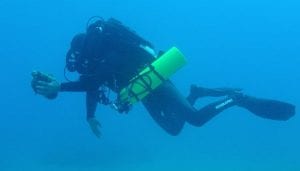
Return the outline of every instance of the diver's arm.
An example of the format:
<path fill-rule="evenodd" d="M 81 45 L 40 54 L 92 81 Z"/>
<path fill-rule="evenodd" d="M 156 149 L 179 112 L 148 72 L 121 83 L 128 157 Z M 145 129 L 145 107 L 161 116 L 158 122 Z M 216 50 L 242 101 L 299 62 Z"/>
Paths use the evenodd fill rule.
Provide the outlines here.
<path fill-rule="evenodd" d="M 96 107 L 97 109 L 98 97 L 98 91 L 87 91 L 86 94 L 86 105 L 87 119 L 93 118 L 95 117 Z"/>
<path fill-rule="evenodd" d="M 87 91 L 86 94 L 86 100 L 87 118 L 87 122 L 88 122 L 91 129 L 94 135 L 99 138 L 101 135 L 101 133 L 99 129 L 101 126 L 100 122 L 95 118 L 95 114 L 97 106 L 99 93 L 96 89 L 95 91 Z"/>
<path fill-rule="evenodd" d="M 87 121 L 94 135 L 99 138 L 101 135 L 100 129 L 99 129 L 101 126 L 100 122 L 96 119 L 95 114 L 97 107 L 99 95 L 98 87 L 95 83 L 93 84 L 87 84 L 91 82 L 88 81 L 88 82 L 81 80 L 79 81 L 75 82 L 71 82 L 63 83 L 62 82 L 60 91 L 77 92 L 86 92 L 86 115 Z"/>
<path fill-rule="evenodd" d="M 85 83 L 84 83 L 80 81 L 75 81 L 77 82 L 65 82 L 60 84 L 60 91 L 63 92 L 83 92 L 87 90 L 87 87 L 86 89 Z"/>
<path fill-rule="evenodd" d="M 61 83 L 60 87 L 60 91 L 63 92 L 83 92 L 94 91 L 98 89 L 99 85 L 97 82 L 99 81 L 92 78 L 83 76 L 82 75 L 78 81 L 70 82 Z"/>
<path fill-rule="evenodd" d="M 88 91 L 97 90 L 99 86 L 98 87 L 98 83 L 102 80 L 96 80 L 90 77 L 83 76 L 82 75 L 78 81 L 72 82 L 59 83 L 55 77 L 49 74 L 38 71 L 33 71 L 32 74 L 33 80 L 32 78 L 31 85 L 35 93 L 42 95 L 50 99 L 54 99 L 60 91 L 61 92 L 84 92 Z"/>

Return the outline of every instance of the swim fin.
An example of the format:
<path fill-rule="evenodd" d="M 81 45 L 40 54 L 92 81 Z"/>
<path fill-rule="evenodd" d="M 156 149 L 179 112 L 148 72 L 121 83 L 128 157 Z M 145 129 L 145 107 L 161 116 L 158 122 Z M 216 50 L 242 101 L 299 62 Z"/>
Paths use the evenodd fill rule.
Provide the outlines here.
<path fill-rule="evenodd" d="M 245 95 L 241 93 L 239 94 L 234 95 L 233 99 L 235 99 L 237 103 L 237 105 L 246 109 L 258 116 L 269 119 L 276 120 L 280 120 L 284 121 L 289 119 L 295 115 L 295 106 L 291 104 L 284 102 L 276 100 L 264 99 L 254 97 Z"/>

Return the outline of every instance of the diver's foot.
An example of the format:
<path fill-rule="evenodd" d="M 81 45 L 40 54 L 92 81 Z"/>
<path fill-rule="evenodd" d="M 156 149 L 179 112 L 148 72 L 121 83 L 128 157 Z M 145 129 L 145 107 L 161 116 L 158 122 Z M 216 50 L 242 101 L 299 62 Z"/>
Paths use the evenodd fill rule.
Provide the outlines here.
<path fill-rule="evenodd" d="M 198 98 L 208 96 L 214 97 L 227 96 L 235 95 L 237 93 L 241 93 L 239 92 L 243 89 L 237 88 L 226 88 L 228 87 L 220 88 L 213 88 L 213 89 L 201 87 L 197 86 L 193 84 L 190 88 L 190 93 L 187 98 L 188 101 L 193 105 Z"/>
<path fill-rule="evenodd" d="M 226 87 L 218 88 L 208 88 L 200 87 L 195 85 L 191 85 L 190 90 L 190 94 L 189 96 L 197 97 L 198 98 L 207 96 L 216 97 L 225 96 L 236 95 L 234 94 L 239 93 L 243 90 L 239 88 L 230 88 Z"/>
<path fill-rule="evenodd" d="M 199 98 L 204 96 L 205 88 L 199 87 L 195 85 L 192 84 L 190 88 L 190 92 L 187 98 L 187 100 L 188 100 L 190 104 L 194 105 L 195 101 Z"/>

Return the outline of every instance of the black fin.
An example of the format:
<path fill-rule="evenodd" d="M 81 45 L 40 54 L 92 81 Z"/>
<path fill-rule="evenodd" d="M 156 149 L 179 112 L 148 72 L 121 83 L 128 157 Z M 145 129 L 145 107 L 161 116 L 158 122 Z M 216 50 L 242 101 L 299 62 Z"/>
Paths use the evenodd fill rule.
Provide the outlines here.
<path fill-rule="evenodd" d="M 256 115 L 264 118 L 276 120 L 287 120 L 294 116 L 295 114 L 295 106 L 291 104 L 284 102 L 276 100 L 264 99 L 247 96 L 244 95 L 244 97 L 238 99 L 237 105 L 241 107 L 245 108 Z"/>

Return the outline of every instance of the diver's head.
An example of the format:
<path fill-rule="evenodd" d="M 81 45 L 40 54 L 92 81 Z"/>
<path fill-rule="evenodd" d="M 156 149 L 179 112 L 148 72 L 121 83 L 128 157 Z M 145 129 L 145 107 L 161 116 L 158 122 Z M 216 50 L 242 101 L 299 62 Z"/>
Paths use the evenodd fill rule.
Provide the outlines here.
<path fill-rule="evenodd" d="M 74 36 L 71 42 L 71 46 L 67 53 L 66 58 L 66 67 L 70 72 L 74 72 L 78 70 L 78 65 L 82 56 L 82 52 L 84 47 L 86 35 L 87 34 L 81 33 Z"/>
<path fill-rule="evenodd" d="M 87 26 L 86 33 L 81 33 L 74 36 L 71 42 L 71 46 L 66 56 L 66 69 L 71 72 L 75 72 L 76 71 L 81 74 L 83 74 L 87 73 L 90 68 L 93 64 L 92 65 L 90 61 L 99 59 L 98 58 L 99 54 L 102 54 L 102 49 L 100 44 L 103 43 L 103 37 L 102 32 L 103 30 L 104 20 L 100 18 L 91 18 Z M 96 19 L 93 21 L 91 20 Z"/>

